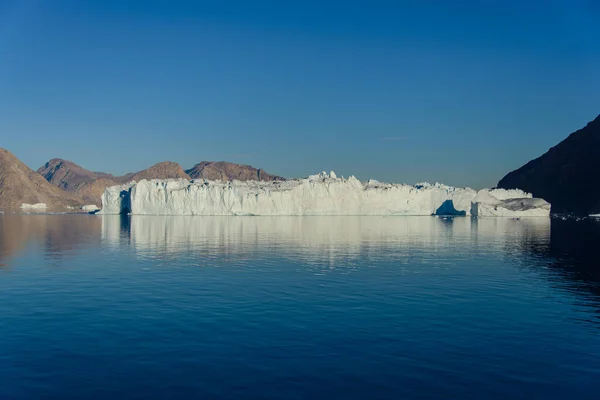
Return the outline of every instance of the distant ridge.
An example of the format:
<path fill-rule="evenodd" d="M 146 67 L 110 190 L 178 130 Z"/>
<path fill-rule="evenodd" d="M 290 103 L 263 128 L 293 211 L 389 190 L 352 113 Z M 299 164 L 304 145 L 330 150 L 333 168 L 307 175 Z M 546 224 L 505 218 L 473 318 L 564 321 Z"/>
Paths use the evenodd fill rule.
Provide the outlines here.
<path fill-rule="evenodd" d="M 167 161 L 153 165 L 149 168 L 136 173 L 132 173 L 116 178 L 118 182 L 125 183 L 133 180 L 138 181 L 145 179 L 191 179 L 188 175 L 178 163 Z"/>
<path fill-rule="evenodd" d="M 79 184 L 102 178 L 115 180 L 115 177 L 110 174 L 99 172 L 93 172 L 83 168 L 73 162 L 58 158 L 54 158 L 38 169 L 37 172 L 41 174 L 48 182 L 63 189 L 74 191 Z"/>
<path fill-rule="evenodd" d="M 100 198 L 105 188 L 111 186 L 118 184 L 117 178 L 110 174 L 99 172 L 92 172 L 70 161 L 58 158 L 54 158 L 41 167 L 37 170 L 49 183 L 70 192 L 76 193 L 82 197 L 88 203 L 100 206 Z"/>
<path fill-rule="evenodd" d="M 133 181 L 139 181 L 143 179 L 205 179 L 226 181 L 235 179 L 243 181 L 252 180 L 261 180 L 265 181 L 278 180 L 283 180 L 284 178 L 266 173 L 264 170 L 255 168 L 251 166 L 226 162 L 200 162 L 190 169 L 186 171 L 176 162 L 167 161 L 156 164 L 144 170 L 127 174 L 122 176 L 114 176 L 107 173 L 90 171 L 71 161 L 58 158 L 53 158 L 37 170 L 49 183 L 66 191 L 75 193 L 84 199 L 87 203 L 101 205 L 101 196 L 106 187 Z"/>
<path fill-rule="evenodd" d="M 112 186 L 134 180 L 137 181 L 144 179 L 160 179 L 179 178 L 190 179 L 179 164 L 172 162 L 162 162 L 154 165 L 147 169 L 138 172 L 127 174 L 123 176 L 114 176 L 110 174 L 99 172 L 92 172 L 70 161 L 58 158 L 54 158 L 38 169 L 38 172 L 51 184 L 70 192 L 76 193 L 85 199 L 88 203 L 100 206 L 102 193 L 106 187 Z"/>
<path fill-rule="evenodd" d="M 286 180 L 283 177 L 272 175 L 261 169 L 255 168 L 249 165 L 238 164 L 222 161 L 218 162 L 202 161 L 190 169 L 185 172 L 193 179 L 203 179 L 227 181 L 235 180 L 244 181 L 255 180 L 260 181 Z"/>
<path fill-rule="evenodd" d="M 517 188 L 531 193 L 536 197 L 540 197 L 552 203 L 552 212 L 565 213 L 589 214 L 600 212 L 600 187 L 597 183 L 600 176 L 600 114 L 594 120 L 590 122 L 583 128 L 572 133 L 564 140 L 550 149 L 546 153 L 503 177 L 498 184 L 499 188 L 510 189 Z"/>

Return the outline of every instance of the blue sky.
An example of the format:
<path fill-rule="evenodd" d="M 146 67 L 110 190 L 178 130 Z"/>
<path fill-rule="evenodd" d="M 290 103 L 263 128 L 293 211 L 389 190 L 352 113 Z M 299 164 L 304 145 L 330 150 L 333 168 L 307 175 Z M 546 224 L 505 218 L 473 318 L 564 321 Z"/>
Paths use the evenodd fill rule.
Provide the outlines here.
<path fill-rule="evenodd" d="M 340 175 L 399 182 L 438 181 L 454 185 L 479 187 L 493 185 L 506 173 L 542 153 L 600 113 L 600 6 L 592 0 L 549 1 L 299 1 L 84 1 L 0 0 L 0 144 L 35 169 L 54 156 L 69 159 L 89 169 L 119 174 L 139 170 L 163 160 L 177 161 L 187 168 L 202 160 L 223 160 L 250 164 L 284 176 L 303 176 L 323 170 L 334 170 Z"/>

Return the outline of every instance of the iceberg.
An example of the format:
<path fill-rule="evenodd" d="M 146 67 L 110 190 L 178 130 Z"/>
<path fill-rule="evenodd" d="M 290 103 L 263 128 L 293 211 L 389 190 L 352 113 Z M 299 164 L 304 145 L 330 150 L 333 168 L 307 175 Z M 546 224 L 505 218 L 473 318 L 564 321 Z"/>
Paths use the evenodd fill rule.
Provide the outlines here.
<path fill-rule="evenodd" d="M 471 209 L 471 215 L 477 217 L 549 217 L 551 204 L 540 198 L 533 198 L 530 194 L 518 191 L 501 189 L 489 190 L 484 189 L 478 192 L 472 202 Z"/>
<path fill-rule="evenodd" d="M 374 180 L 362 182 L 352 176 L 348 178 L 338 177 L 333 171 L 329 174 L 324 172 L 301 179 L 282 181 L 233 181 L 229 182 L 202 180 L 169 179 L 165 180 L 144 180 L 107 188 L 102 196 L 102 214 L 167 215 L 254 215 L 271 216 L 352 215 L 387 216 L 402 215 L 471 215 L 474 209 L 473 200 L 481 193 L 469 188 L 457 188 L 441 184 L 420 183 L 416 185 L 382 183 Z M 483 204 L 502 202 L 509 202 L 513 199 L 532 199 L 531 195 L 520 190 L 486 189 L 480 200 Z M 533 205 L 520 213 L 533 215 L 543 214 Z M 508 217 L 514 207 L 506 203 Z M 482 214 L 480 207 L 475 206 L 476 213 Z"/>
<path fill-rule="evenodd" d="M 82 211 L 93 212 L 100 210 L 100 208 L 95 205 L 91 204 L 89 205 L 85 205 L 81 207 L 81 209 Z"/>
<path fill-rule="evenodd" d="M 34 204 L 22 203 L 23 204 L 19 207 L 22 209 L 46 209 L 47 207 L 46 203 L 38 203 Z"/>
<path fill-rule="evenodd" d="M 130 193 L 131 189 L 136 183 L 133 181 L 127 184 L 112 186 L 106 188 L 101 197 L 102 207 L 100 214 L 126 214 L 131 212 L 130 203 Z"/>

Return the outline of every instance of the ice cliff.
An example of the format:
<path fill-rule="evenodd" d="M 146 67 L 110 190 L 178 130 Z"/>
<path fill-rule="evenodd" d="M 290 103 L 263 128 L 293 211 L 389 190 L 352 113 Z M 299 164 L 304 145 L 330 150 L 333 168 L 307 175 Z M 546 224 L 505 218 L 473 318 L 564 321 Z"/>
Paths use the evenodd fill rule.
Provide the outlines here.
<path fill-rule="evenodd" d="M 532 199 L 531 195 L 520 190 L 486 189 L 478 192 L 469 188 L 457 188 L 440 184 L 421 183 L 413 186 L 402 184 L 389 184 L 371 180 L 363 183 L 354 177 L 340 178 L 334 173 L 323 173 L 303 179 L 270 182 L 252 181 L 241 181 L 223 182 L 219 181 L 174 179 L 164 180 L 146 180 L 107 188 L 102 197 L 102 214 L 115 214 L 128 213 L 140 215 L 372 215 L 461 215 L 492 216 L 536 216 L 549 215 L 549 204 L 540 199 Z"/>
<path fill-rule="evenodd" d="M 549 216 L 550 210 L 550 203 L 538 198 L 532 198 L 529 194 L 519 191 L 512 190 L 496 189 L 492 191 L 486 190 L 480 190 L 471 203 L 471 215 L 479 217 L 509 217 L 532 216 Z M 518 194 L 528 194 L 527 198 Z"/>

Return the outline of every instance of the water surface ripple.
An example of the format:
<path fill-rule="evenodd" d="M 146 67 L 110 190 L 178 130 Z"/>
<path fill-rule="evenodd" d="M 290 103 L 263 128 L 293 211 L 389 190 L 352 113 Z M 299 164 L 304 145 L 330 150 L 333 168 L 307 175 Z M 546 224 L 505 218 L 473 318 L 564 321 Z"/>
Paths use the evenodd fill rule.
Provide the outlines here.
<path fill-rule="evenodd" d="M 600 222 L 539 219 L 489 219 L 414 217 L 147 217 L 143 216 L 0 215 L 0 399 L 210 398 L 237 399 L 438 399 L 597 399 L 600 387 L 600 274 L 597 251 L 600 240 Z"/>

